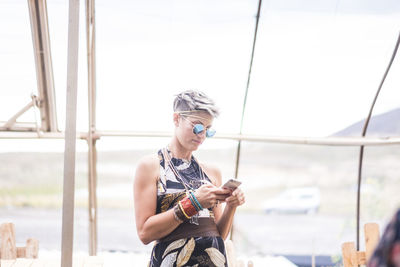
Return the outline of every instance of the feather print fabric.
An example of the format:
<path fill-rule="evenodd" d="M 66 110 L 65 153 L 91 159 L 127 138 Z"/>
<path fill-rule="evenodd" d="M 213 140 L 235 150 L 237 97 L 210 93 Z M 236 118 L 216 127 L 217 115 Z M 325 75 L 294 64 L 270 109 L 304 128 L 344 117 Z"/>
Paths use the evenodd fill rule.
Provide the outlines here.
<path fill-rule="evenodd" d="M 193 267 L 223 267 L 227 266 L 224 243 L 220 236 L 207 236 L 203 237 L 192 237 L 169 241 L 159 242 L 154 245 L 150 260 L 149 267 L 155 267 L 163 266 L 174 267 L 188 266 Z M 172 171 L 165 167 L 165 161 L 160 149 L 158 153 L 160 161 L 160 175 L 157 187 L 157 213 L 162 213 L 174 207 L 180 200 L 186 196 L 184 187 L 176 177 Z M 176 168 L 186 184 L 193 189 L 197 189 L 202 184 L 199 166 L 193 157 L 191 161 L 185 161 L 180 159 L 172 158 L 171 162 Z M 213 218 L 213 211 L 203 210 L 198 216 L 208 216 Z M 209 181 L 208 177 L 204 177 Z"/>

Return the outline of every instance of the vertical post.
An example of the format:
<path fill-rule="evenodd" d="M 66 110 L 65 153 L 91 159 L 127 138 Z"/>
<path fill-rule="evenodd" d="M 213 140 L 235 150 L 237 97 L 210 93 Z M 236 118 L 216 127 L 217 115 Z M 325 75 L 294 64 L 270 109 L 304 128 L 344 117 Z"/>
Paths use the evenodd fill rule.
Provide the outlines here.
<path fill-rule="evenodd" d="M 29 238 L 28 240 L 27 238 L 26 244 L 25 257 L 28 258 L 37 258 L 38 256 L 39 245 L 39 241 L 35 239 L 31 238 Z"/>
<path fill-rule="evenodd" d="M 68 52 L 67 75 L 67 90 L 66 113 L 65 143 L 64 158 L 64 176 L 63 199 L 62 232 L 61 257 L 61 267 L 72 267 L 73 241 L 74 209 L 74 197 L 75 175 L 75 163 L 76 153 L 75 149 L 76 143 L 76 124 L 77 102 L 78 61 L 79 33 L 79 0 L 69 0 Z"/>
<path fill-rule="evenodd" d="M 354 242 L 347 242 L 342 244 L 342 250 L 343 266 L 346 267 L 355 267 L 357 261 L 356 250 Z"/>
<path fill-rule="evenodd" d="M 32 36 L 34 51 L 34 55 L 36 70 L 37 83 L 40 101 L 38 106 L 40 111 L 41 123 L 41 130 L 54 132 L 58 131 L 56 112 L 56 105 L 54 85 L 52 61 L 51 56 L 50 41 L 48 25 L 48 21 L 46 0 L 28 0 L 28 4 L 30 17 Z"/>
<path fill-rule="evenodd" d="M 7 260 L 13 260 L 17 258 L 17 252 L 15 234 L 15 229 L 14 224 L 10 223 L 3 223 L 0 227 L 0 237 L 1 241 L 0 246 L 1 246 L 0 253 L 1 257 L 0 259 Z"/>
<path fill-rule="evenodd" d="M 88 166 L 89 170 L 88 175 L 89 205 L 89 255 L 93 256 L 97 254 L 97 198 L 96 194 L 97 180 L 97 168 L 96 170 L 97 161 L 96 140 L 97 138 L 95 134 L 96 132 L 96 66 L 95 61 L 96 57 L 95 50 L 95 0 L 86 0 L 86 26 L 87 48 L 88 76 L 88 87 L 89 127 L 88 138 L 87 140 L 89 149 L 88 160 Z"/>
<path fill-rule="evenodd" d="M 368 262 L 372 255 L 376 247 L 379 242 L 380 235 L 379 232 L 379 228 L 378 224 L 374 223 L 368 223 L 364 225 L 365 241 L 365 245 L 366 253 L 365 251 L 366 257 L 366 262 Z"/>

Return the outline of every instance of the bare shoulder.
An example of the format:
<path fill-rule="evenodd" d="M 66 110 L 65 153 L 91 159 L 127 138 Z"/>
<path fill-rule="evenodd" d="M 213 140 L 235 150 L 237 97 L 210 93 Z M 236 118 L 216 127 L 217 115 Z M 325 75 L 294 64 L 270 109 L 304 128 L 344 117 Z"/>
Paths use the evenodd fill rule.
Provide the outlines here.
<path fill-rule="evenodd" d="M 217 186 L 220 186 L 222 181 L 221 173 L 220 169 L 216 166 L 211 164 L 200 164 L 204 171 L 210 179 L 213 184 Z"/>
<path fill-rule="evenodd" d="M 158 167 L 159 162 L 159 158 L 157 154 L 151 154 L 143 157 L 139 160 L 139 162 L 138 166 L 145 167 Z"/>
<path fill-rule="evenodd" d="M 145 156 L 139 160 L 137 167 L 135 176 L 135 180 L 147 180 L 147 182 L 149 182 L 153 180 L 156 181 L 158 177 L 159 173 L 159 159 L 157 154 L 151 154 L 153 155 L 149 155 Z"/>

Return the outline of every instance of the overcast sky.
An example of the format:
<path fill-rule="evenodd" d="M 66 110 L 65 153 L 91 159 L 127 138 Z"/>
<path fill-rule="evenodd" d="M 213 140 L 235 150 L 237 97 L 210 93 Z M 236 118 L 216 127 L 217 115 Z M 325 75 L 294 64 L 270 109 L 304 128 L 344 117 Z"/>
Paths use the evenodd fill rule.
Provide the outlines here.
<path fill-rule="evenodd" d="M 217 1 L 164 0 L 150 1 L 98 1 L 96 5 L 97 49 L 97 120 L 99 130 L 171 131 L 172 100 L 175 94 L 184 89 L 195 88 L 202 90 L 215 99 L 222 113 L 215 123 L 218 132 L 235 133 L 239 131 L 240 119 L 249 66 L 258 1 L 227 0 Z M 259 30 L 244 122 L 244 133 L 255 134 L 297 136 L 327 136 L 365 117 L 391 56 L 400 28 L 400 1 L 357 1 L 351 0 L 329 1 L 272 0 L 263 2 Z M 30 95 L 37 89 L 27 1 L 1 0 L 0 5 L 0 121 L 5 121 L 30 101 Z M 68 1 L 47 1 L 57 103 L 59 128 L 64 129 L 65 119 Z M 86 47 L 84 6 L 81 0 L 78 130 L 87 130 L 87 77 L 85 51 Z M 376 105 L 375 115 L 400 106 L 400 59 L 396 59 Z M 34 121 L 33 111 L 20 118 L 24 121 Z"/>

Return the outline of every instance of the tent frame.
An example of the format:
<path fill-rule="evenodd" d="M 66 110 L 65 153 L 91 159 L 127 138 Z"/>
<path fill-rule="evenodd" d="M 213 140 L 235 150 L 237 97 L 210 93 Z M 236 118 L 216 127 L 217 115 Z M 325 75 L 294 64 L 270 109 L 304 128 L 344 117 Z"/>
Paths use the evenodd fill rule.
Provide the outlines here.
<path fill-rule="evenodd" d="M 169 137 L 173 134 L 166 132 L 107 131 L 97 131 L 96 126 L 96 58 L 95 25 L 95 0 L 86 0 L 86 27 L 88 74 L 88 102 L 89 124 L 88 132 L 76 132 L 74 127 L 74 134 L 68 133 L 68 124 L 65 132 L 59 131 L 57 123 L 55 93 L 50 43 L 46 0 L 28 0 L 36 73 L 38 92 L 38 96 L 31 95 L 31 101 L 6 122 L 0 122 L 0 139 L 67 139 L 68 135 L 71 140 L 82 139 L 88 142 L 88 154 L 89 226 L 89 255 L 97 255 L 97 197 L 96 193 L 97 181 L 97 158 L 96 141 L 102 137 Z M 287 137 L 240 134 L 217 134 L 214 138 L 239 141 L 313 145 L 342 146 L 369 146 L 400 145 L 400 137 L 389 137 L 385 138 L 371 137 Z M 74 33 L 69 35 L 68 44 L 78 45 L 79 14 L 79 0 L 70 0 L 70 26 L 72 23 Z M 32 108 L 37 108 L 40 112 L 40 125 L 34 122 L 17 122 L 17 118 Z M 69 169 L 69 173 L 74 171 L 75 150 L 67 152 L 67 148 L 64 156 L 70 159 L 65 161 L 65 169 Z M 77 77 L 68 75 L 67 87 L 76 82 Z M 78 52 L 69 54 L 69 60 L 76 63 L 78 58 Z M 73 209 L 72 215 L 65 219 L 73 228 Z M 70 246 L 74 240 L 70 230 L 66 232 L 69 237 Z M 77 65 L 71 65 L 71 72 L 77 71 Z M 73 198 L 73 183 L 68 185 Z M 72 247 L 70 247 L 68 258 L 72 256 Z M 70 261 L 64 258 L 65 262 Z M 71 12 L 76 16 L 71 16 Z"/>

